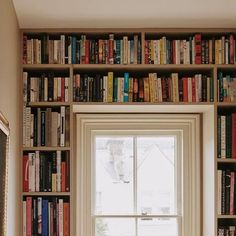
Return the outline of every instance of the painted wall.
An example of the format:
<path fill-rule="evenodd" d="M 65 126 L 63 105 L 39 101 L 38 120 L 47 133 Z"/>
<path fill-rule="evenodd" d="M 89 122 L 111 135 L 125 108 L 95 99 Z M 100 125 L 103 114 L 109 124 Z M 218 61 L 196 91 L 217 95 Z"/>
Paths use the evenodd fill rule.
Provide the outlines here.
<path fill-rule="evenodd" d="M 14 8 L 11 0 L 0 0 L 0 14 L 1 18 L 0 23 L 0 109 L 10 123 L 10 149 L 9 168 L 8 177 L 9 175 L 8 194 L 8 215 L 7 236 L 15 236 L 20 235 L 20 226 L 19 221 L 20 217 L 19 208 L 20 210 L 19 197 L 20 188 L 19 179 L 19 170 L 20 172 L 19 163 L 19 132 L 20 98 L 20 65 L 19 61 L 20 47 L 20 37 L 18 24 Z"/>

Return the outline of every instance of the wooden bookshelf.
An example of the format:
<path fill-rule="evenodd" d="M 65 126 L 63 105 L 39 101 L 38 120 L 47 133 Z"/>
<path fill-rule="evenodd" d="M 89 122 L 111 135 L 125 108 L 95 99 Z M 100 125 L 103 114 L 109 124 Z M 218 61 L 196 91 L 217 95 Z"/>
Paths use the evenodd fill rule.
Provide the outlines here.
<path fill-rule="evenodd" d="M 76 135 L 75 132 L 75 117 L 73 107 L 78 106 L 91 105 L 92 109 L 96 106 L 104 106 L 133 105 L 137 106 L 146 105 L 176 106 L 181 105 L 187 106 L 208 105 L 214 106 L 215 111 L 215 121 L 217 121 L 217 109 L 224 111 L 232 111 L 236 110 L 236 102 L 218 101 L 218 73 L 221 72 L 225 75 L 229 72 L 231 74 L 236 74 L 236 56 L 234 51 L 234 64 L 145 64 L 145 55 L 146 51 L 145 44 L 145 40 L 157 40 L 164 36 L 171 39 L 178 40 L 188 39 L 198 33 L 201 33 L 203 40 L 209 40 L 214 37 L 219 40 L 221 36 L 233 34 L 235 43 L 236 37 L 236 29 L 183 29 L 179 28 L 175 29 L 147 29 L 142 28 L 138 29 L 22 29 L 22 43 L 21 62 L 24 54 L 23 41 L 23 36 L 27 35 L 31 38 L 37 38 L 44 32 L 54 39 L 60 40 L 60 35 L 75 36 L 87 35 L 90 40 L 102 38 L 103 39 L 109 40 L 109 34 L 113 33 L 115 38 L 122 39 L 123 36 L 128 36 L 130 41 L 137 34 L 140 41 L 140 53 L 141 59 L 140 64 L 80 64 L 76 63 L 66 64 L 21 64 L 21 72 L 28 72 L 32 75 L 39 75 L 43 72 L 55 72 L 58 76 L 61 73 L 69 78 L 69 99 L 67 102 L 51 101 L 42 101 L 22 103 L 22 107 L 25 105 L 33 109 L 39 108 L 44 109 L 49 107 L 53 109 L 59 110 L 61 106 L 69 107 L 69 128 L 70 132 L 69 136 L 70 142 L 70 146 L 60 147 L 43 146 L 35 147 L 26 147 L 21 144 L 21 157 L 26 153 L 38 151 L 42 152 L 65 151 L 69 152 L 70 168 L 70 192 L 21 192 L 21 202 L 23 197 L 30 196 L 36 197 L 39 196 L 49 196 L 68 197 L 70 202 L 70 235 L 76 235 L 76 215 L 75 211 L 76 205 L 76 198 L 75 181 L 76 161 L 74 140 Z M 114 72 L 114 74 L 123 74 L 128 71 L 131 76 L 141 74 L 146 77 L 150 73 L 155 73 L 168 76 L 173 72 L 179 73 L 178 81 L 183 76 L 192 76 L 196 73 L 205 75 L 213 78 L 213 86 L 214 92 L 213 101 L 197 102 L 186 102 L 182 101 L 178 102 L 107 102 L 87 102 L 75 101 L 73 98 L 74 75 L 77 73 L 85 74 L 86 73 L 107 75 L 108 72 Z M 234 166 L 236 159 L 223 159 L 217 158 L 217 154 L 215 156 L 215 176 L 217 176 L 218 165 L 225 166 L 230 165 Z M 215 213 L 216 228 L 226 219 L 236 220 L 236 215 L 218 215 Z M 216 186 L 214 201 L 217 207 L 217 187 L 218 183 L 216 178 L 215 182 Z M 216 153 L 217 153 L 217 135 L 216 133 L 214 142 Z M 21 184 L 23 181 L 23 171 L 21 166 Z M 22 111 L 21 122 L 23 124 L 24 119 Z M 24 97 L 22 93 L 22 102 Z M 23 208 L 21 214 L 23 216 Z M 23 233 L 23 225 L 21 231 Z"/>

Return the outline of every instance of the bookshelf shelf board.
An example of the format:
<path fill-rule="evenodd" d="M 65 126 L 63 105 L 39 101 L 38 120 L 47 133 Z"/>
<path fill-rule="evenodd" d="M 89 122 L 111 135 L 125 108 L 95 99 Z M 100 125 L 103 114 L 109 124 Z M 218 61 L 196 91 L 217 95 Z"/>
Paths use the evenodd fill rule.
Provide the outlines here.
<path fill-rule="evenodd" d="M 111 103 L 99 102 L 73 102 L 72 106 L 73 105 L 82 105 L 80 106 L 87 105 L 97 105 L 101 106 L 118 105 L 138 105 L 136 106 L 143 105 L 214 105 L 214 103 L 212 102 L 160 102 L 156 103 L 144 102 L 115 102 Z"/>
<path fill-rule="evenodd" d="M 23 192 L 23 196 L 69 196 L 71 195 L 70 192 Z"/>
<path fill-rule="evenodd" d="M 218 217 L 216 218 L 221 219 L 236 219 L 236 215 L 218 215 Z"/>
<path fill-rule="evenodd" d="M 57 70 L 61 71 L 66 69 L 70 69 L 72 65 L 70 64 L 24 64 L 22 65 L 23 71 L 25 68 L 25 70 L 29 69 L 32 70 L 49 69 Z"/>
<path fill-rule="evenodd" d="M 219 163 L 236 163 L 236 159 L 228 158 L 229 159 L 225 158 L 227 159 L 222 159 L 218 158 L 217 161 Z"/>
<path fill-rule="evenodd" d="M 26 151 L 69 151 L 72 149 L 69 147 L 23 147 L 23 149 L 21 150 Z"/>
<path fill-rule="evenodd" d="M 220 107 L 231 107 L 236 106 L 236 102 L 217 102 L 217 106 Z"/>
<path fill-rule="evenodd" d="M 28 106 L 29 105 L 31 107 L 39 107 L 44 106 L 49 107 L 64 106 L 69 106 L 70 104 L 70 102 L 29 102 Z"/>

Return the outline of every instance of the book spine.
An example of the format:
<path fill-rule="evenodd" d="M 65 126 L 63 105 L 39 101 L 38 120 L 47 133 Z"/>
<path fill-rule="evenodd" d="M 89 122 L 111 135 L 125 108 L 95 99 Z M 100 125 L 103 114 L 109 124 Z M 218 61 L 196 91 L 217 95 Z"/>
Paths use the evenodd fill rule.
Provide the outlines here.
<path fill-rule="evenodd" d="M 230 181 L 230 209 L 229 213 L 230 215 L 234 215 L 235 211 L 235 208 L 234 210 L 235 206 L 234 197 L 235 191 L 234 186 L 235 188 L 235 172 L 231 172 Z"/>
<path fill-rule="evenodd" d="M 124 102 L 128 102 L 129 94 L 129 73 L 124 73 Z"/>
<path fill-rule="evenodd" d="M 42 236 L 48 236 L 48 200 L 44 199 L 42 201 Z"/>
<path fill-rule="evenodd" d="M 57 185 L 55 186 L 57 186 L 56 190 L 57 188 L 57 192 L 61 192 L 61 151 L 57 151 L 57 160 L 56 158 L 57 162 L 56 160 L 57 166 L 57 171 L 56 169 L 57 177 Z"/>
<path fill-rule="evenodd" d="M 27 236 L 31 236 L 32 234 L 32 197 L 26 197 L 26 234 Z"/>
<path fill-rule="evenodd" d="M 202 40 L 201 42 L 201 34 L 197 34 L 194 36 L 195 40 L 195 64 L 201 64 L 201 55 L 202 53 L 201 48 L 202 50 L 201 44 Z"/>

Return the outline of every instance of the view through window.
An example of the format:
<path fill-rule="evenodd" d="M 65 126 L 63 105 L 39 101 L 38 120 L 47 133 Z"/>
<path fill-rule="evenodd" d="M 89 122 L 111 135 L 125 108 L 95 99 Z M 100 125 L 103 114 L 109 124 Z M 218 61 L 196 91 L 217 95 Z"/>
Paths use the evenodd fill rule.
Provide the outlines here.
<path fill-rule="evenodd" d="M 181 212 L 181 184 L 182 175 L 180 169 L 182 158 L 180 141 L 176 135 L 172 134 L 165 135 L 161 134 L 155 135 L 95 135 L 94 139 L 94 164 L 95 169 L 94 178 L 94 197 L 93 195 L 94 207 L 95 236 L 178 236 L 180 231 L 182 210 Z"/>

